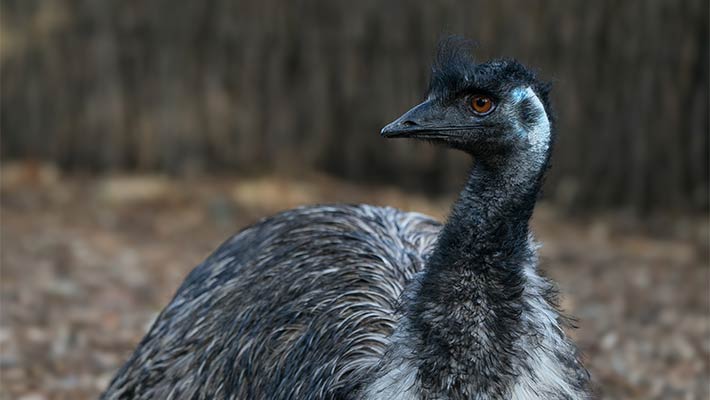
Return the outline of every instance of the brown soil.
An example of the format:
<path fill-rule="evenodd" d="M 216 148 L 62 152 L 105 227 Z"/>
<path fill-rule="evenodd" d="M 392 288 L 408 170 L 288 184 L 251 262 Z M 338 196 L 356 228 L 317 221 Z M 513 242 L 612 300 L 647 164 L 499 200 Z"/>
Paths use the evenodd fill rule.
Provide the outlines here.
<path fill-rule="evenodd" d="M 160 177 L 62 178 L 52 171 L 4 171 L 2 184 L 2 261 L 0 333 L 0 399 L 71 399 L 96 398 L 148 328 L 152 320 L 170 298 L 187 272 L 233 232 L 269 213 L 303 203 L 326 202 L 364 202 L 393 205 L 443 217 L 451 199 L 430 200 L 388 188 L 364 188 L 321 177 L 298 181 L 282 179 L 222 179 L 177 181 Z M 545 244 L 541 251 L 544 269 L 560 284 L 564 308 L 578 319 L 578 328 L 572 334 L 584 352 L 601 398 L 613 399 L 709 399 L 710 343 L 707 219 L 669 218 L 651 230 L 607 216 L 571 222 L 544 204 L 538 208 L 534 223 L 537 238 Z"/>

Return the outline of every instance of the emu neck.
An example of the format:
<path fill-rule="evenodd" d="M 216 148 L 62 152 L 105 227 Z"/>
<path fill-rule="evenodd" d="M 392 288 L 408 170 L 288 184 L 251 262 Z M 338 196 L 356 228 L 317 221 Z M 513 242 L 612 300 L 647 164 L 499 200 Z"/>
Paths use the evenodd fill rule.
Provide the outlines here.
<path fill-rule="evenodd" d="M 525 308 L 523 296 L 525 282 L 524 267 L 533 261 L 533 252 L 528 243 L 528 225 L 547 164 L 547 149 L 538 153 L 529 149 L 520 149 L 493 159 L 477 162 L 472 169 L 468 183 L 461 193 L 439 238 L 437 247 L 430 257 L 409 315 L 417 339 L 417 354 L 424 355 L 420 360 L 420 371 L 439 371 L 439 374 L 420 375 L 424 389 L 435 397 L 443 393 L 465 397 L 474 393 L 502 394 L 515 378 L 510 366 L 518 364 L 516 342 L 524 333 L 519 332 L 521 315 Z"/>
<path fill-rule="evenodd" d="M 428 267 L 434 270 L 442 268 L 468 268 L 481 272 L 489 268 L 501 268 L 500 262 L 510 261 L 516 254 L 509 251 L 516 246 L 526 244 L 528 239 L 528 224 L 534 208 L 547 162 L 547 155 L 529 151 L 500 156 L 476 162 L 472 169 L 467 183 L 453 207 L 450 217 L 441 234 L 438 247 Z"/>

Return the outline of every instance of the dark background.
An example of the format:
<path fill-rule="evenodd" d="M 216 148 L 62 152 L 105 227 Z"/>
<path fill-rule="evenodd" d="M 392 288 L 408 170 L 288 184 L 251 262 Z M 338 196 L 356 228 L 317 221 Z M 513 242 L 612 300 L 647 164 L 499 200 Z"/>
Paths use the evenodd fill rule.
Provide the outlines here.
<path fill-rule="evenodd" d="M 562 207 L 576 210 L 620 208 L 642 214 L 655 211 L 704 211 L 708 210 L 708 2 L 703 0 L 577 1 L 337 1 L 327 2 L 262 0 L 250 2 L 218 1 L 54 1 L 4 0 L 2 16 L 2 158 L 29 158 L 52 161 L 69 170 L 112 171 L 166 171 L 173 174 L 229 172 L 252 173 L 318 170 L 359 182 L 387 182 L 432 194 L 451 191 L 459 187 L 467 160 L 439 150 L 385 142 L 376 135 L 381 127 L 424 96 L 434 44 L 445 33 L 456 33 L 477 41 L 477 58 L 515 57 L 538 70 L 541 76 L 553 82 L 560 134 L 547 194 Z"/>
<path fill-rule="evenodd" d="M 379 129 L 423 98 L 436 41 L 450 32 L 477 41 L 476 58 L 515 57 L 537 70 L 542 78 L 553 81 L 559 132 L 547 187 L 531 224 L 541 247 L 541 270 L 559 283 L 564 311 L 577 318 L 578 329 L 568 332 L 583 351 L 599 399 L 710 399 L 710 259 L 708 99 L 708 1 L 699 0 L 403 1 L 51 0 L 0 0 L 0 400 L 96 399 L 189 272 L 231 234 L 266 215 L 297 205 L 326 202 L 370 203 L 423 212 L 444 219 L 471 163 L 465 156 L 424 144 L 380 139 Z"/>

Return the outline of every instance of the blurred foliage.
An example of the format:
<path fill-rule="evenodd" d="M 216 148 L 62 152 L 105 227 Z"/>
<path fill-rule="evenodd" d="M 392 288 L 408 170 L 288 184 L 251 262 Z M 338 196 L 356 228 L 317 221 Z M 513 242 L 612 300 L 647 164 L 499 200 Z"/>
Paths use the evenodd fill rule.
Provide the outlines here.
<path fill-rule="evenodd" d="M 547 194 L 565 208 L 623 208 L 642 213 L 657 210 L 695 211 L 708 209 L 708 4 L 706 0 L 564 1 L 357 1 L 246 1 L 212 0 L 187 2 L 126 0 L 5 0 L 1 2 L 2 157 L 52 160 L 65 169 L 167 171 L 172 173 L 230 171 L 258 173 L 320 170 L 358 181 L 386 181 L 429 192 L 451 191 L 461 183 L 468 160 L 438 149 L 406 143 L 385 143 L 377 134 L 381 126 L 421 99 L 427 83 L 428 67 L 437 39 L 446 32 L 461 34 L 478 41 L 477 58 L 512 56 L 539 69 L 540 75 L 554 82 L 560 134 Z"/>

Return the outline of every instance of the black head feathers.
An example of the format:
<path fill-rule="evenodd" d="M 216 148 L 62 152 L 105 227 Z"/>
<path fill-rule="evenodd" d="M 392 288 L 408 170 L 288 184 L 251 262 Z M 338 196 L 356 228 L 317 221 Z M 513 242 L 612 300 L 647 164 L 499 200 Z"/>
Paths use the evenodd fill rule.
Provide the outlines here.
<path fill-rule="evenodd" d="M 476 65 L 471 52 L 473 45 L 470 41 L 458 36 L 450 36 L 440 40 L 432 67 L 428 93 L 434 97 L 443 98 L 455 94 L 465 89 L 470 82 L 475 78 L 476 72 Z"/>
<path fill-rule="evenodd" d="M 530 86 L 540 98 L 549 114 L 549 105 L 548 96 L 551 84 L 538 80 L 533 72 L 517 61 L 512 59 L 500 59 L 478 64 L 475 61 L 472 55 L 473 42 L 458 36 L 451 36 L 442 39 L 439 44 L 432 68 L 428 92 L 428 96 L 444 103 L 463 94 L 471 92 L 482 92 L 492 94 L 500 94 L 515 87 L 524 86 Z"/>

